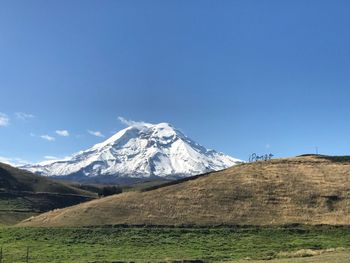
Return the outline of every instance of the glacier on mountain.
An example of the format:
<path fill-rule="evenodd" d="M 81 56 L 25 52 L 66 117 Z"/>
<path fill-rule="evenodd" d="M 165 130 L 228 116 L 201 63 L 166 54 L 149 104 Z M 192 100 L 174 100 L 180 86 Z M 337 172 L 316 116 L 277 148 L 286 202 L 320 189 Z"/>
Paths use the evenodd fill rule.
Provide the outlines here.
<path fill-rule="evenodd" d="M 30 165 L 23 166 L 22 168 L 41 175 L 48 176 L 76 176 L 91 177 L 106 176 L 139 178 L 162 177 L 174 176 L 183 177 L 195 175 L 211 171 L 221 170 L 236 164 L 241 163 L 241 161 L 213 150 L 209 150 L 190 139 L 181 132 L 168 123 L 151 124 L 147 123 L 134 123 L 134 124 L 118 132 L 108 139 L 95 145 L 89 149 L 82 151 L 62 160 L 52 160 Z"/>

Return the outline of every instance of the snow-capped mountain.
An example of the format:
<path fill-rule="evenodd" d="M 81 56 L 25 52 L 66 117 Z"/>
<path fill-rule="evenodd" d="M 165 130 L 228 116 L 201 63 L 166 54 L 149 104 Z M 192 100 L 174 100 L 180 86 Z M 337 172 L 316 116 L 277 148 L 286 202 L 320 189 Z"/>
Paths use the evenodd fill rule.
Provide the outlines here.
<path fill-rule="evenodd" d="M 152 124 L 146 123 L 136 123 L 131 126 L 122 130 L 103 142 L 95 145 L 91 148 L 87 150 L 79 152 L 63 160 L 59 160 L 47 161 L 32 165 L 23 166 L 22 168 L 41 175 L 50 176 L 98 177 L 100 176 L 109 177 L 125 177 L 140 178 L 178 176 L 181 177 L 189 176 L 215 170 L 220 170 L 239 163 L 242 161 L 212 150 L 208 150 L 195 142 L 167 123 Z"/>

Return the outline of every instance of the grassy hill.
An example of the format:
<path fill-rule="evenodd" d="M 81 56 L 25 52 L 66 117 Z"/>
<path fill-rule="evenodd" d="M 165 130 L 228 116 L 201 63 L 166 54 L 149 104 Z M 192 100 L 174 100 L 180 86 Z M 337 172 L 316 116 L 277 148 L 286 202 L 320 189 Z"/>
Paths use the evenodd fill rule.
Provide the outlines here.
<path fill-rule="evenodd" d="M 26 226 L 70 226 L 120 224 L 143 225 L 239 225 L 276 225 L 296 223 L 307 224 L 350 224 L 350 158 L 307 155 L 293 158 L 279 159 L 243 164 L 221 171 L 211 173 L 178 183 L 172 183 L 167 186 L 161 186 L 153 190 L 141 192 L 130 192 L 95 200 L 68 208 L 52 211 L 24 221 L 19 225 Z"/>
<path fill-rule="evenodd" d="M 7 225 L 16 223 L 28 217 L 54 209 L 74 205 L 94 198 L 96 194 L 79 189 L 63 183 L 57 182 L 51 180 L 11 166 L 6 164 L 0 163 L 0 225 Z"/>

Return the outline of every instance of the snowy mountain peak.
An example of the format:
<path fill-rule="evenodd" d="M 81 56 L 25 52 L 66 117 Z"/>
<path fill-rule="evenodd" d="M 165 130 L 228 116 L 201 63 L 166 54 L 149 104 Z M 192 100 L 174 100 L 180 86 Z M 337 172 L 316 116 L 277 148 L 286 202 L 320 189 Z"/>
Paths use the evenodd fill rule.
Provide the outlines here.
<path fill-rule="evenodd" d="M 149 137 L 162 139 L 163 138 L 168 138 L 174 136 L 178 134 L 183 137 L 184 136 L 180 132 L 175 130 L 170 124 L 166 123 L 153 124 L 147 123 L 137 123 L 133 125 L 118 132 L 103 142 L 95 145 L 92 147 L 95 149 L 101 148 L 110 145 L 115 145 L 122 140 L 127 141 L 133 138 L 138 136 L 145 137 L 149 136 Z"/>
<path fill-rule="evenodd" d="M 68 158 L 61 160 L 40 163 L 35 165 L 28 165 L 23 168 L 39 174 L 50 176 L 74 176 L 95 177 L 100 176 L 140 178 L 158 176 L 158 177 L 177 176 L 181 177 L 194 175 L 210 171 L 223 169 L 241 162 L 241 161 L 212 150 L 208 150 L 192 140 L 168 123 L 161 123 L 155 124 L 135 122 L 130 126 L 118 132 L 106 140 L 93 146 L 89 149 L 77 153 Z"/>

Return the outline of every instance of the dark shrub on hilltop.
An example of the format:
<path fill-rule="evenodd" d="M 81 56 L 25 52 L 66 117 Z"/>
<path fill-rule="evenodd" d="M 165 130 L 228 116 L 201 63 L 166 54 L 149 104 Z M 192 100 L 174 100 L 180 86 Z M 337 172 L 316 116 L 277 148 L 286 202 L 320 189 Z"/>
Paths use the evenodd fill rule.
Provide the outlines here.
<path fill-rule="evenodd" d="M 104 186 L 101 190 L 99 194 L 99 196 L 108 196 L 122 193 L 122 188 L 114 186 Z"/>

